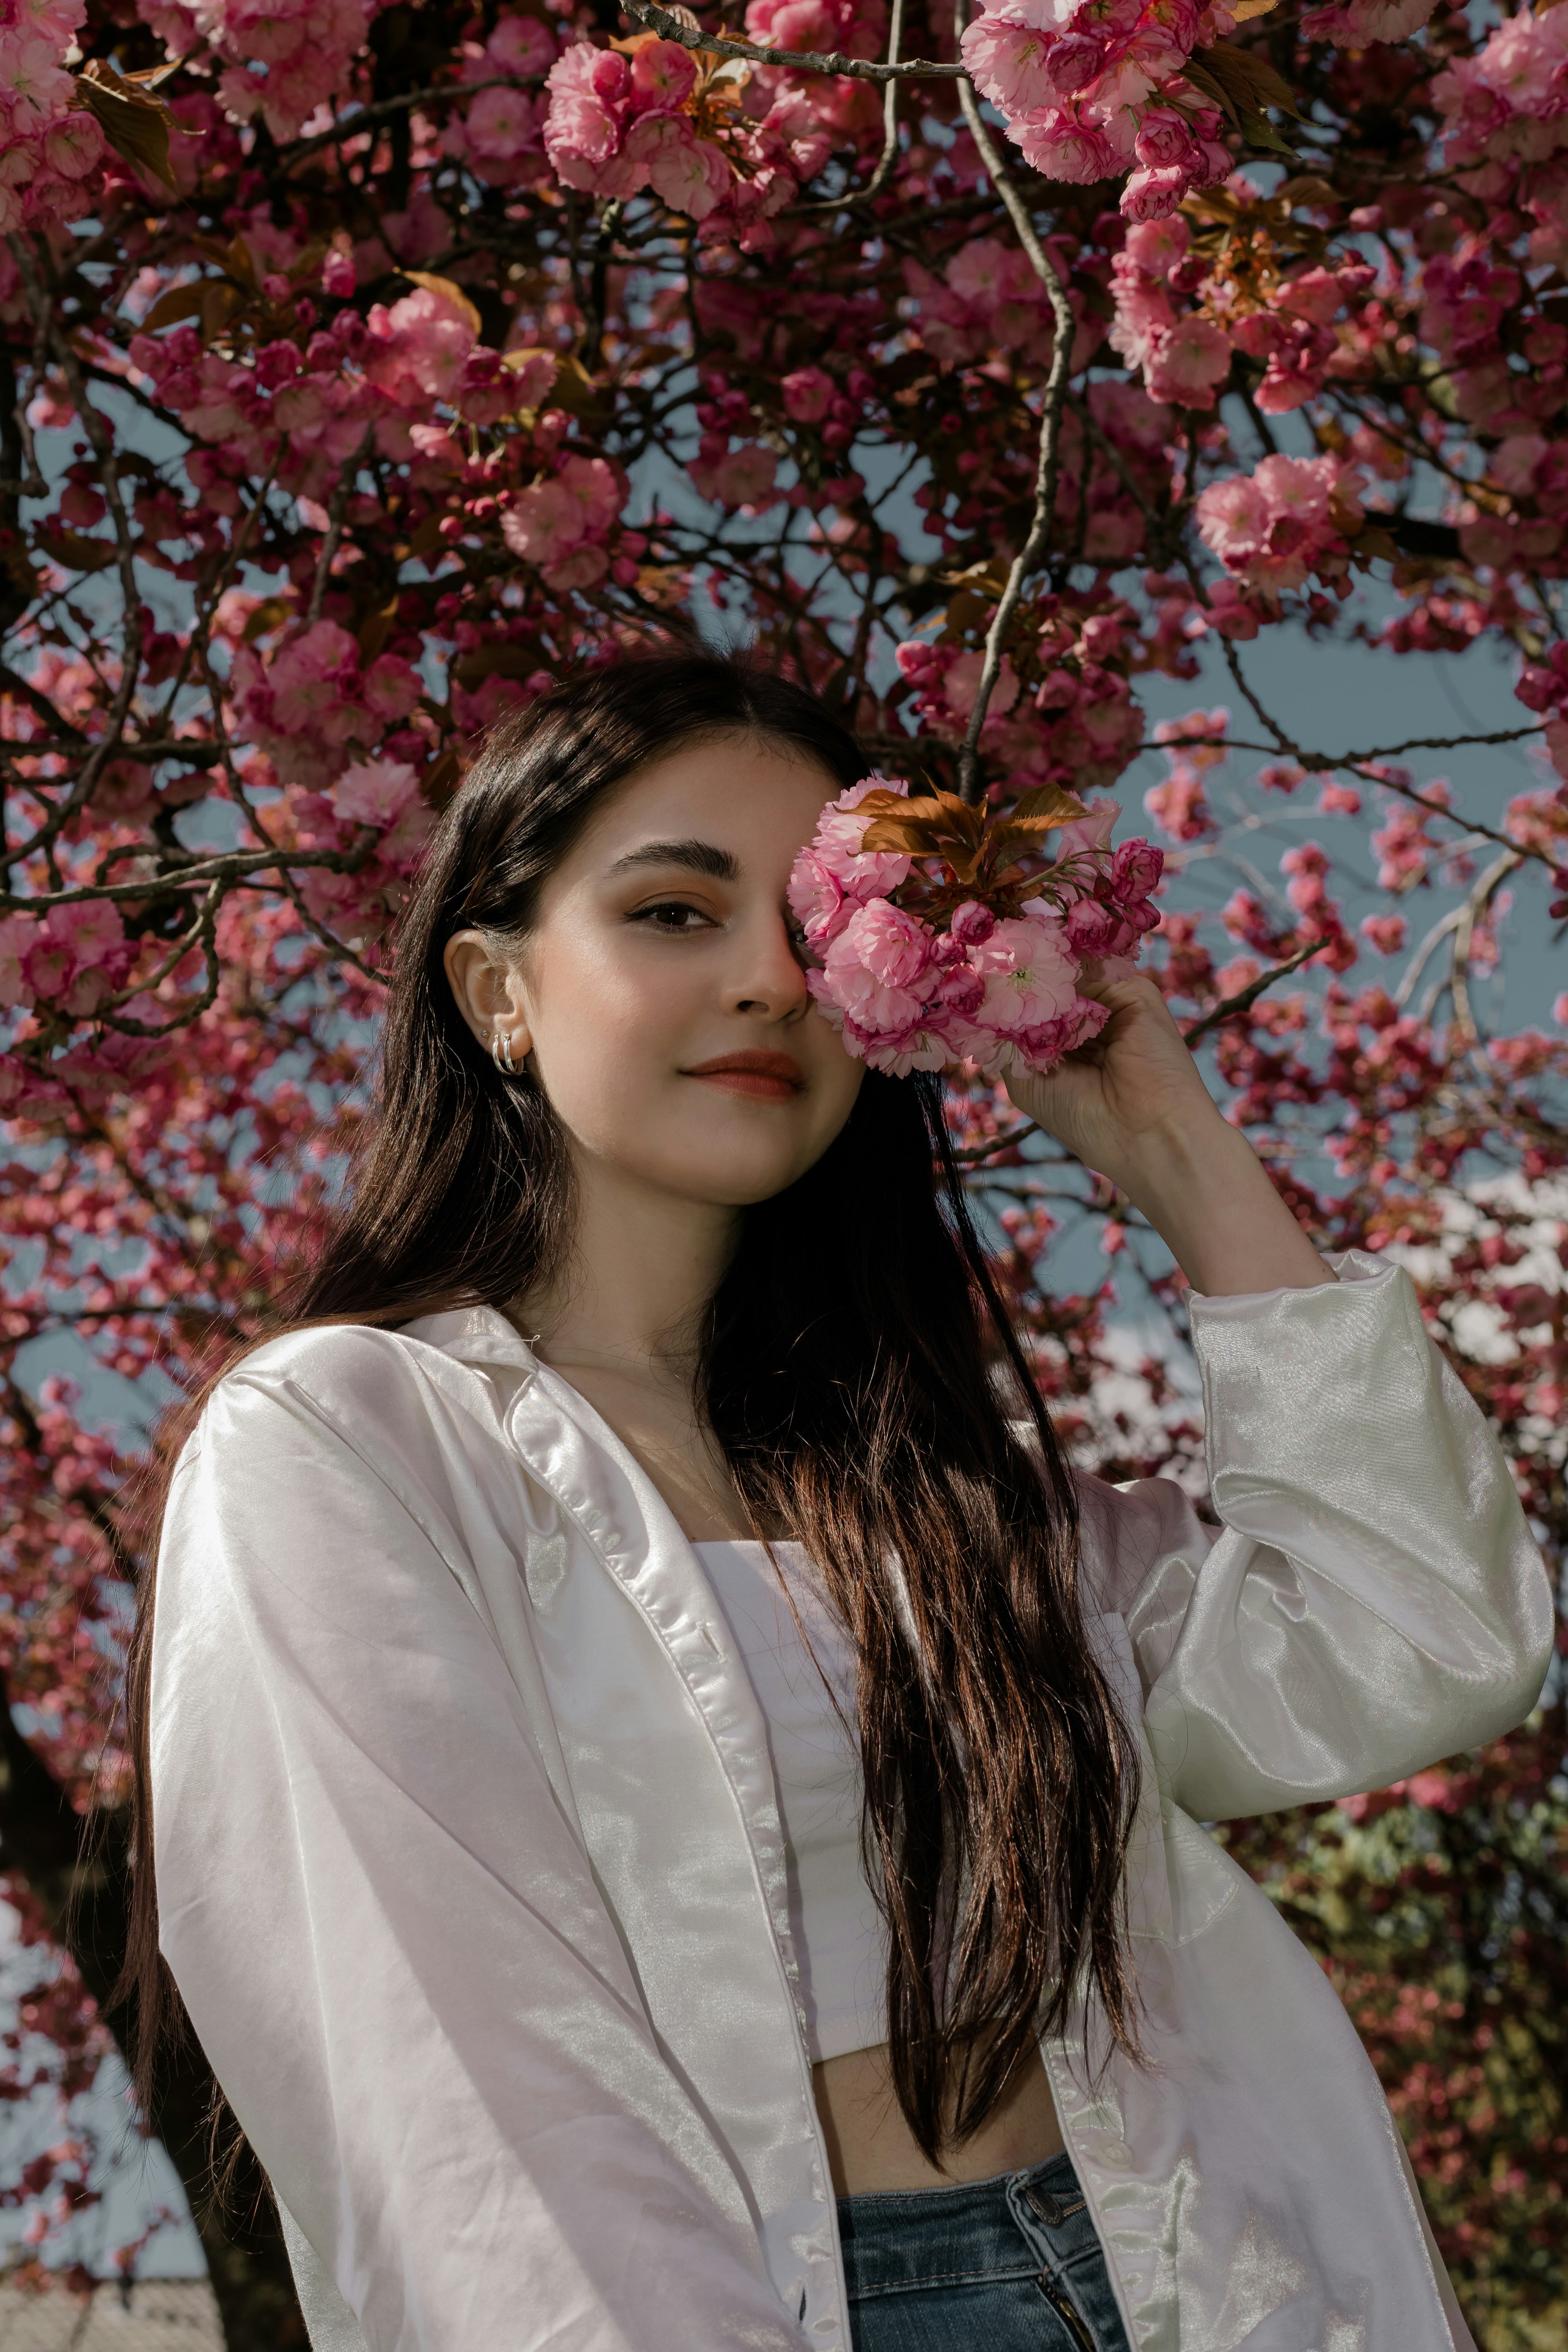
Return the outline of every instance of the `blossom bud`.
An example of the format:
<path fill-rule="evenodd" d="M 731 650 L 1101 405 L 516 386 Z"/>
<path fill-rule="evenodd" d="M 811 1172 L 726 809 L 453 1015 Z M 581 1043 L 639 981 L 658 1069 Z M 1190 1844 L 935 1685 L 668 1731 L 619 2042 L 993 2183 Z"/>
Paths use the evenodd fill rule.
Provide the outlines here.
<path fill-rule="evenodd" d="M 1140 836 L 1123 843 L 1114 851 L 1110 870 L 1110 887 L 1113 897 L 1121 904 L 1149 897 L 1162 877 L 1165 853 Z"/>
<path fill-rule="evenodd" d="M 1530 665 L 1522 671 L 1515 689 L 1517 698 L 1527 709 L 1539 713 L 1552 708 L 1564 693 L 1564 683 L 1551 669 L 1536 665 Z"/>
<path fill-rule="evenodd" d="M 274 271 L 264 276 L 261 286 L 261 293 L 269 303 L 280 304 L 289 300 L 292 289 L 287 276 Z"/>
<path fill-rule="evenodd" d="M 990 908 L 979 901 L 966 900 L 955 910 L 951 926 L 951 935 L 965 947 L 983 945 L 992 937 L 995 928 L 995 919 Z"/>
<path fill-rule="evenodd" d="M 1106 44 L 1087 34 L 1068 33 L 1052 45 L 1042 61 L 1043 76 L 1059 97 L 1070 97 L 1087 89 L 1105 69 L 1107 52 Z"/>
<path fill-rule="evenodd" d="M 353 296 L 356 289 L 357 274 L 353 256 L 334 249 L 326 257 L 322 267 L 321 280 L 324 291 L 333 298 L 346 299 Z"/>
<path fill-rule="evenodd" d="M 1121 624 L 1110 614 L 1094 614 L 1085 621 L 1080 634 L 1085 655 L 1092 660 L 1100 663 L 1119 650 L 1123 634 Z"/>
<path fill-rule="evenodd" d="M 1196 159 L 1195 144 L 1184 119 L 1173 109 L 1150 108 L 1145 113 L 1136 133 L 1134 147 L 1139 163 L 1153 168 L 1187 167 Z"/>
<path fill-rule="evenodd" d="M 983 978 L 965 964 L 946 971 L 937 988 L 937 997 L 946 1009 L 965 1018 L 977 1011 L 984 996 L 985 985 Z"/>
<path fill-rule="evenodd" d="M 1123 923 L 1117 910 L 1091 898 L 1077 900 L 1068 910 L 1065 926 L 1069 942 L 1078 953 L 1088 956 L 1101 956 L 1115 951 Z"/>
<path fill-rule="evenodd" d="M 604 101 L 614 102 L 623 97 L 629 87 L 630 72 L 624 56 L 613 51 L 603 52 L 595 61 L 591 75 L 592 85 L 595 95 Z"/>
<path fill-rule="evenodd" d="M 1139 223 L 1161 220 L 1176 211 L 1190 184 L 1190 175 L 1182 166 L 1156 167 L 1142 166 L 1130 177 L 1120 202 L 1125 218 Z"/>

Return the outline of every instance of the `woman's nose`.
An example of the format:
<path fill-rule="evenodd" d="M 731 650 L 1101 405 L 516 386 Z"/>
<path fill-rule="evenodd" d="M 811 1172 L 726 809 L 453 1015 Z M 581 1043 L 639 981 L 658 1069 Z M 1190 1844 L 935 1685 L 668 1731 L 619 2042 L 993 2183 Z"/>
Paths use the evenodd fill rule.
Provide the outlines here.
<path fill-rule="evenodd" d="M 768 1020 L 783 1020 L 805 1012 L 810 1002 L 804 971 L 783 920 L 774 914 L 765 925 L 759 926 L 747 940 L 747 952 L 739 959 L 726 992 L 728 1010 Z"/>

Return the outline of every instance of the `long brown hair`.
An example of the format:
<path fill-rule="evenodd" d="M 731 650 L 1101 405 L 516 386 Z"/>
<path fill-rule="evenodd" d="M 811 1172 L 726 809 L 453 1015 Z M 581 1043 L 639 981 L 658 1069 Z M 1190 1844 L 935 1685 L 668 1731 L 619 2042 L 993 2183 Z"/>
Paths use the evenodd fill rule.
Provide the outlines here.
<path fill-rule="evenodd" d="M 867 1869 L 889 1927 L 888 2007 L 893 2085 L 915 2138 L 931 2159 L 986 2120 L 1035 2036 L 1064 2026 L 1076 1991 L 1092 1989 L 1114 2041 L 1135 2051 L 1134 1998 L 1121 1914 L 1125 1845 L 1136 1785 L 1134 1751 L 1084 1626 L 1074 1483 L 987 1267 L 949 1144 L 939 1080 L 867 1076 L 846 1129 L 806 1176 L 745 1213 L 736 1254 L 710 1307 L 699 1379 L 701 1400 L 756 1528 L 786 1528 L 817 1563 L 856 1649 Z M 294 1302 L 297 1320 L 399 1321 L 456 1305 L 506 1306 L 550 1274 L 571 1242 L 572 1189 L 566 1139 L 541 1088 L 503 1079 L 458 1013 L 440 961 L 452 933 L 473 927 L 512 947 L 527 936 L 541 888 L 607 792 L 655 759 L 704 736 L 760 735 L 848 785 L 869 765 L 848 732 L 808 692 L 736 660 L 676 653 L 631 657 L 561 684 L 495 734 L 440 823 L 399 939 L 383 1044 L 379 1112 L 346 1209 Z M 153 1574 L 142 1577 L 128 1687 L 137 1777 L 132 1929 L 123 1988 L 136 1998 L 135 2073 L 146 2105 L 161 2030 L 179 2007 L 159 1950 L 147 1762 Z"/>

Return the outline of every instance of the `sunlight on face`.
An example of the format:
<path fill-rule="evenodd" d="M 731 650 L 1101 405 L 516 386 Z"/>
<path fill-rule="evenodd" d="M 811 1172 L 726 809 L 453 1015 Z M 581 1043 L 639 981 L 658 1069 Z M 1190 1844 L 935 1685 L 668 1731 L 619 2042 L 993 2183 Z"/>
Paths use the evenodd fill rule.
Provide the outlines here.
<path fill-rule="evenodd" d="M 684 1199 L 737 1207 L 772 1197 L 819 1159 L 848 1118 L 863 1073 L 809 997 L 784 892 L 793 863 L 838 785 L 820 769 L 760 739 L 727 736 L 674 751 L 611 793 L 546 886 L 523 959 L 509 977 L 523 1045 L 579 1159 Z"/>

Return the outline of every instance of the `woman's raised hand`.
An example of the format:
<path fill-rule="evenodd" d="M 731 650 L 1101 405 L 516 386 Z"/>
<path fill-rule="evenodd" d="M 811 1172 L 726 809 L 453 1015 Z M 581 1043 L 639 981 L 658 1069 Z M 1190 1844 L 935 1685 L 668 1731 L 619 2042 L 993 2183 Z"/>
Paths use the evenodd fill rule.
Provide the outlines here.
<path fill-rule="evenodd" d="M 1047 1075 L 1018 1074 L 1008 1081 L 1008 1093 L 1017 1108 L 1118 1188 L 1160 1233 L 1195 1289 L 1213 1296 L 1318 1285 L 1334 1277 L 1278 1194 L 1246 1138 L 1222 1117 L 1152 976 L 1136 973 L 1079 987 L 1109 1007 L 1110 1018 L 1098 1038 Z"/>

